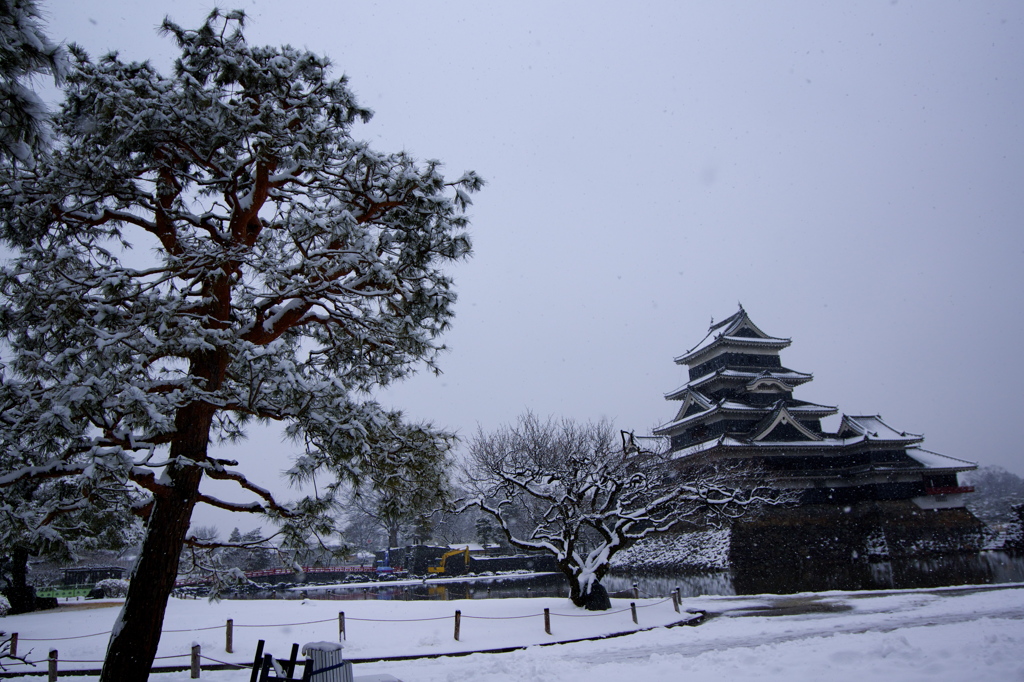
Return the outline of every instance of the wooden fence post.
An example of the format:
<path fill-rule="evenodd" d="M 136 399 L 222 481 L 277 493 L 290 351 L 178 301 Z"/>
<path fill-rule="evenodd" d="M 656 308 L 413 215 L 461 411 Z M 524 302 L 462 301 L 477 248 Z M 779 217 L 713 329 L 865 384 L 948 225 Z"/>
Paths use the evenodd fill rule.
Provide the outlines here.
<path fill-rule="evenodd" d="M 460 638 L 461 618 L 461 611 L 456 609 L 455 614 L 454 638 L 457 642 Z"/>
<path fill-rule="evenodd" d="M 546 634 L 551 635 L 550 618 L 550 612 L 549 608 L 544 608 L 544 625 Z"/>
<path fill-rule="evenodd" d="M 198 643 L 194 643 L 191 648 L 191 670 L 190 679 L 200 679 L 200 654 L 201 648 Z"/>
<path fill-rule="evenodd" d="M 57 682 L 58 676 L 58 650 L 54 649 L 49 650 L 48 665 L 48 682 Z"/>
<path fill-rule="evenodd" d="M 17 656 L 18 634 L 19 633 L 15 632 L 11 634 L 9 641 L 9 654 L 12 658 Z"/>
<path fill-rule="evenodd" d="M 639 596 L 638 584 L 634 582 L 632 585 L 633 598 L 638 600 Z"/>
<path fill-rule="evenodd" d="M 343 641 L 346 640 L 345 615 L 344 611 L 340 611 L 338 615 L 339 635 L 339 641 Z"/>
<path fill-rule="evenodd" d="M 226 624 L 226 636 L 225 649 L 226 653 L 233 653 L 233 619 L 227 619 Z"/>
<path fill-rule="evenodd" d="M 630 603 L 632 619 L 634 624 L 638 624 L 637 611 L 635 601 Z"/>
<path fill-rule="evenodd" d="M 671 594 L 673 605 L 675 612 L 678 613 L 680 612 L 680 598 L 678 589 L 674 589 Z"/>

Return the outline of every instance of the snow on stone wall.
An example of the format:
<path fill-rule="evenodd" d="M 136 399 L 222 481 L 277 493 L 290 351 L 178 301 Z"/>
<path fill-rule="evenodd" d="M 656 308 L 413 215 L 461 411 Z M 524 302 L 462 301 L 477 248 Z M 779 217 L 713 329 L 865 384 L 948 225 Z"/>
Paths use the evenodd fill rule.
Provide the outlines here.
<path fill-rule="evenodd" d="M 646 537 L 629 548 L 615 555 L 612 560 L 613 568 L 677 569 L 710 570 L 723 570 L 729 567 L 730 530 L 726 528 L 688 533 L 675 533 Z"/>

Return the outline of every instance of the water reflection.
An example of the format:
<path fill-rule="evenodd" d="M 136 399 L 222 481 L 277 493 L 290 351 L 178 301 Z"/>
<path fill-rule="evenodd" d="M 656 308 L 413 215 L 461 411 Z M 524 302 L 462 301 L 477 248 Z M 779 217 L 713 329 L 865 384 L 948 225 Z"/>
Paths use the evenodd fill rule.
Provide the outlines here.
<path fill-rule="evenodd" d="M 820 562 L 802 561 L 788 563 L 776 562 L 770 569 L 733 572 L 733 586 L 737 594 L 752 594 L 768 592 L 783 594 L 808 591 L 929 588 L 973 584 L 992 584 L 1024 581 L 1024 557 L 1003 552 L 982 552 L 978 554 L 956 554 L 894 560 L 880 562 L 834 563 L 826 566 Z"/>

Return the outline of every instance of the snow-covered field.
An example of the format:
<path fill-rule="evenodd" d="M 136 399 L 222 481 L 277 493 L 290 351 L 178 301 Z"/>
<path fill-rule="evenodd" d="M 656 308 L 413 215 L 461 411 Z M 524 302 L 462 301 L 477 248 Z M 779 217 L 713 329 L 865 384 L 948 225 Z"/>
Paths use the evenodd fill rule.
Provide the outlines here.
<path fill-rule="evenodd" d="M 883 592 L 834 592 L 781 596 L 703 597 L 684 600 L 683 609 L 707 611 L 710 617 L 698 627 L 660 627 L 626 636 L 551 646 L 536 645 L 634 629 L 628 600 L 613 600 L 613 612 L 596 616 L 573 608 L 566 600 L 550 598 L 442 601 L 233 601 L 171 600 L 158 655 L 183 657 L 161 660 L 158 664 L 184 664 L 193 641 L 201 645 L 203 656 L 220 661 L 248 662 L 260 637 L 268 641 L 268 651 L 284 658 L 292 643 L 338 639 L 338 611 L 346 612 L 345 656 L 352 659 L 439 654 L 518 646 L 526 647 L 512 652 L 409 660 L 356 663 L 355 676 L 388 673 L 406 682 L 547 680 L 563 682 L 600 682 L 616 680 L 713 679 L 799 682 L 803 680 L 858 681 L 1024 680 L 1024 584 Z M 32 649 L 30 660 L 44 660 L 50 647 L 59 649 L 62 669 L 97 667 L 93 664 L 68 662 L 100 660 L 118 604 L 114 601 L 84 609 L 73 604 L 55 611 L 0 618 L 0 630 L 19 633 L 19 653 Z M 640 627 L 664 626 L 680 619 L 668 600 L 643 599 L 636 601 Z M 201 679 L 223 682 L 247 682 L 249 671 L 203 671 Z M 225 653 L 225 620 L 234 619 L 234 654 Z M 177 682 L 190 679 L 187 672 L 152 675 L 159 682 Z M 455 609 L 462 611 L 460 642 L 453 638 Z M 543 608 L 550 608 L 552 635 L 544 633 Z M 95 677 L 72 677 L 87 682 Z"/>

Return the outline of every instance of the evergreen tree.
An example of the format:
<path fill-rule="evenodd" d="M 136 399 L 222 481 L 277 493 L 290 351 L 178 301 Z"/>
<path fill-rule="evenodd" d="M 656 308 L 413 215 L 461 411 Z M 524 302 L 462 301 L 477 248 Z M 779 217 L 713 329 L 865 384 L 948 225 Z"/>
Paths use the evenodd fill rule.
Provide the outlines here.
<path fill-rule="evenodd" d="M 494 543 L 497 537 L 497 533 L 493 523 L 486 517 L 480 516 L 475 523 L 476 540 L 481 544 L 485 546 Z"/>
<path fill-rule="evenodd" d="M 242 534 L 237 527 L 230 534 L 222 555 L 222 563 L 229 568 L 236 568 L 246 571 L 256 571 L 268 568 L 274 560 L 273 553 L 261 528 L 256 528 Z"/>
<path fill-rule="evenodd" d="M 33 163 L 33 155 L 46 142 L 48 112 L 43 102 L 30 86 L 32 77 L 41 74 L 50 74 L 58 83 L 68 67 L 63 47 L 51 42 L 43 31 L 41 18 L 35 0 L 0 0 L 0 157 L 8 162 Z"/>
<path fill-rule="evenodd" d="M 405 480 L 403 486 L 399 489 L 386 485 L 387 481 L 380 476 L 391 476 L 387 469 L 371 470 L 361 484 L 353 487 L 348 499 L 345 517 L 350 526 L 359 517 L 372 520 L 387 536 L 387 548 L 399 547 L 399 538 L 410 535 L 424 537 L 418 532 L 425 529 L 421 524 L 431 522 L 423 518 L 444 507 L 452 496 L 446 471 L 438 468 L 425 468 L 412 473 L 412 477 Z M 404 444 L 413 451 L 430 452 L 434 458 L 442 459 L 447 457 L 455 441 L 455 437 L 440 438 L 431 434 L 433 429 L 428 425 L 420 425 L 417 433 Z"/>
<path fill-rule="evenodd" d="M 433 534 L 433 523 L 430 514 L 424 514 L 416 517 L 413 526 L 413 540 L 414 544 L 427 544 L 432 540 Z"/>
<path fill-rule="evenodd" d="M 470 254 L 465 208 L 482 181 L 472 172 L 447 182 L 437 161 L 417 162 L 404 153 L 383 154 L 352 138 L 352 126 L 371 115 L 357 104 L 344 79 L 331 79 L 328 60 L 297 48 L 249 47 L 242 34 L 243 14 L 214 12 L 197 31 L 166 21 L 162 28 L 182 49 L 169 77 L 147 63 L 122 62 L 115 53 L 94 61 L 75 49 L 63 107 L 55 119 L 56 150 L 45 165 L 4 168 L 0 192 L 0 232 L 21 253 L 0 272 L 0 327 L 8 352 L 1 390 L 25 398 L 8 402 L 0 427 L 4 457 L 0 485 L 63 477 L 82 490 L 138 490 L 145 496 L 134 508 L 145 519 L 146 533 L 125 604 L 113 631 L 101 677 L 105 682 L 146 679 L 158 645 L 163 617 L 195 504 L 259 514 L 280 526 L 284 543 L 302 544 L 309 533 L 330 533 L 338 493 L 365 482 L 400 497 L 427 472 L 443 471 L 450 437 L 425 426 L 411 425 L 366 397 L 368 393 L 437 360 L 439 335 L 450 323 L 455 296 L 445 266 Z M 302 449 L 287 475 L 317 493 L 287 505 L 247 477 L 244 466 L 212 455 L 210 444 L 240 439 L 252 421 L 280 421 Z M 234 502 L 207 496 L 198 490 L 203 477 L 232 482 L 256 501 Z"/>

